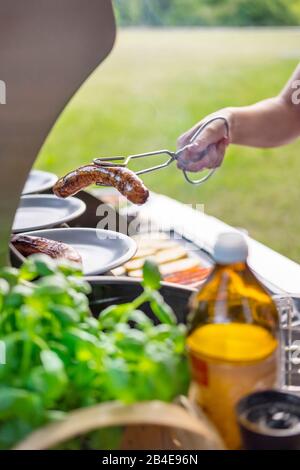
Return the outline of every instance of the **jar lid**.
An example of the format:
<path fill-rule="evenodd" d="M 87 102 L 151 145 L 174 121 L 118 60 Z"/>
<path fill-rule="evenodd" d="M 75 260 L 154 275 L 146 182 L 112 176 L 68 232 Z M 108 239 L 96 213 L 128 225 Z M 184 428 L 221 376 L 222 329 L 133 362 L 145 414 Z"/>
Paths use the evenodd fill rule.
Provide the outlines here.
<path fill-rule="evenodd" d="M 246 261 L 248 254 L 248 248 L 247 243 L 244 236 L 240 233 L 236 232 L 227 232 L 219 235 L 216 241 L 214 248 L 214 257 L 215 261 L 219 264 L 229 264 L 238 262 L 242 262 Z"/>

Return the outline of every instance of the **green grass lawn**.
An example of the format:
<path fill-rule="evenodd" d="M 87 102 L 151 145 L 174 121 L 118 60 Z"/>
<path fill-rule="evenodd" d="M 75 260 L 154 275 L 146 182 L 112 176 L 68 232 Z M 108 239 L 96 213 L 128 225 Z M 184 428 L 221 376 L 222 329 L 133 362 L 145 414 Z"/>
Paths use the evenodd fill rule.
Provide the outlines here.
<path fill-rule="evenodd" d="M 207 114 L 225 106 L 249 104 L 277 93 L 291 74 L 300 57 L 300 30 L 150 30 L 124 30 L 119 33 L 116 45 L 109 57 L 83 86 L 61 116 L 42 150 L 37 163 L 38 168 L 54 171 L 60 175 L 78 165 L 90 161 L 93 156 L 125 154 L 163 148 L 175 149 L 177 136 Z M 233 225 L 246 228 L 252 236 L 288 256 L 300 262 L 300 215 L 299 211 L 300 191 L 298 184 L 300 169 L 300 142 L 275 150 L 266 150 L 230 147 L 224 165 L 207 184 L 201 187 L 193 187 L 185 182 L 181 172 L 174 167 L 144 177 L 145 183 L 152 189 L 188 203 L 205 203 L 205 212 L 216 216 Z"/>

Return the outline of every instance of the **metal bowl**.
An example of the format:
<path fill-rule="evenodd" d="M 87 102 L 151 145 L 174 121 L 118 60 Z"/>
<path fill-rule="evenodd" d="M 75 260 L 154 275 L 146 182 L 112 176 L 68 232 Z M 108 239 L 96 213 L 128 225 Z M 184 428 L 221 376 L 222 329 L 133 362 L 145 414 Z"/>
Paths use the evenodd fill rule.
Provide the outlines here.
<path fill-rule="evenodd" d="M 138 296 L 143 290 L 140 281 L 131 279 L 124 277 L 101 276 L 97 277 L 86 277 L 92 288 L 92 292 L 90 295 L 90 306 L 92 311 L 95 316 L 99 315 L 103 309 L 113 304 L 118 304 L 130 302 Z M 196 290 L 194 289 L 178 286 L 167 283 L 162 283 L 160 291 L 166 302 L 173 310 L 179 323 L 186 323 L 186 319 L 188 311 L 188 305 L 190 297 Z M 142 309 L 155 323 L 157 320 L 152 313 L 149 305 L 145 304 Z"/>
<path fill-rule="evenodd" d="M 122 265 L 131 259 L 135 253 L 137 248 L 136 241 L 123 233 L 108 230 L 91 228 L 56 228 L 26 232 L 22 235 L 40 237 L 53 241 L 65 243 L 76 250 L 81 257 L 82 261 L 82 271 L 85 276 L 94 276 L 102 274 L 109 274 L 112 269 Z M 18 255 L 17 249 L 12 254 L 11 260 L 13 265 L 18 267 L 22 261 Z"/>
<path fill-rule="evenodd" d="M 86 209 L 86 204 L 78 198 L 74 197 L 70 197 L 66 199 L 59 198 L 54 195 L 44 194 L 34 194 L 36 195 L 21 196 L 19 206 L 16 212 L 14 222 L 12 229 L 12 233 L 21 233 L 59 226 L 74 219 L 75 219 L 84 213 Z"/>

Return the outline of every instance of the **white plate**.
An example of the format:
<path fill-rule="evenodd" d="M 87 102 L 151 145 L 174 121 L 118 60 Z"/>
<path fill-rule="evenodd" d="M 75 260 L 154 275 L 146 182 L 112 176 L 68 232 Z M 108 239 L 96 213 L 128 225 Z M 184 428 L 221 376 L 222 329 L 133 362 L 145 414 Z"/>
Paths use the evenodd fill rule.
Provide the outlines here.
<path fill-rule="evenodd" d="M 116 232 L 108 230 L 87 228 L 64 228 L 56 229 L 42 230 L 31 232 L 26 232 L 26 235 L 38 236 L 65 243 L 71 246 L 81 255 L 83 263 L 83 274 L 91 276 L 105 273 L 123 264 L 133 257 L 137 248 L 136 242 L 126 235 Z"/>
<path fill-rule="evenodd" d="M 13 224 L 13 232 L 17 233 L 46 228 L 56 226 L 74 219 L 79 216 L 85 211 L 86 207 L 85 203 L 78 198 L 72 197 L 65 199 L 58 198 L 54 195 L 30 195 L 30 196 L 21 196 L 19 208 L 18 207 Z"/>
<path fill-rule="evenodd" d="M 27 195 L 42 192 L 47 190 L 53 187 L 57 180 L 58 179 L 56 175 L 52 173 L 38 170 L 31 170 L 22 192 L 22 195 Z"/>

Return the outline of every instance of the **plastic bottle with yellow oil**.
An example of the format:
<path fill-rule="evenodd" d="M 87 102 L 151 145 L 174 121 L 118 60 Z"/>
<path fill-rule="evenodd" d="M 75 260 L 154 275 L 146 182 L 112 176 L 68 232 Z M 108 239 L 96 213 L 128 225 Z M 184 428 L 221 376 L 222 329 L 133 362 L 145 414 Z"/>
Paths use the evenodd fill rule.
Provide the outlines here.
<path fill-rule="evenodd" d="M 187 343 L 193 379 L 193 385 L 197 400 L 219 430 L 226 444 L 229 449 L 239 449 L 241 444 L 234 408 L 239 399 L 250 392 L 275 387 L 278 381 L 279 365 L 279 323 L 277 309 L 271 297 L 248 267 L 247 263 L 248 249 L 245 239 L 240 233 L 222 233 L 215 244 L 214 257 L 217 265 L 199 292 L 192 298 L 189 318 Z"/>

